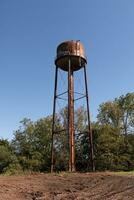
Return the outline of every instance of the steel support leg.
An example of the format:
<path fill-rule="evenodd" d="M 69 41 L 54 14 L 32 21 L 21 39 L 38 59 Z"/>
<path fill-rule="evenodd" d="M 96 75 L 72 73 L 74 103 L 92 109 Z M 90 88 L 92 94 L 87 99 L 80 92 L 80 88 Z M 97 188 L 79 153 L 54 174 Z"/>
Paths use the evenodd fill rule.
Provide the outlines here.
<path fill-rule="evenodd" d="M 92 171 L 95 171 L 94 156 L 93 146 L 92 135 L 91 123 L 90 119 L 89 104 L 88 94 L 87 79 L 86 70 L 86 66 L 84 66 L 84 74 L 85 84 L 86 96 L 87 110 L 88 123 L 89 131 L 88 129 L 89 133 L 89 136 L 90 150 L 89 154 L 90 156 L 91 163 Z"/>
<path fill-rule="evenodd" d="M 52 127 L 52 136 L 51 151 L 51 172 L 53 172 L 54 168 L 54 145 L 53 147 L 54 143 L 54 136 L 55 122 L 55 117 L 56 105 L 57 91 L 57 87 L 58 73 L 58 68 L 56 65 L 55 76 L 55 80 L 54 95 L 54 99 L 53 108 L 53 112 Z"/>

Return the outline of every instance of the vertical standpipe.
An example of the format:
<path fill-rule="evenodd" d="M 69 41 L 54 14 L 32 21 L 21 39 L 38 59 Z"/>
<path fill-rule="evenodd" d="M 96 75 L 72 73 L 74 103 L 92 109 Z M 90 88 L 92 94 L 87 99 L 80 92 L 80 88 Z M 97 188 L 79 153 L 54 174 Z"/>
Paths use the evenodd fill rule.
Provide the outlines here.
<path fill-rule="evenodd" d="M 69 58 L 69 63 L 68 68 L 69 66 L 68 75 L 68 126 L 69 142 L 70 157 L 69 160 L 69 170 L 70 172 L 74 172 L 75 170 L 75 151 L 74 134 L 74 83 L 73 70 L 71 68 L 71 58 Z"/>

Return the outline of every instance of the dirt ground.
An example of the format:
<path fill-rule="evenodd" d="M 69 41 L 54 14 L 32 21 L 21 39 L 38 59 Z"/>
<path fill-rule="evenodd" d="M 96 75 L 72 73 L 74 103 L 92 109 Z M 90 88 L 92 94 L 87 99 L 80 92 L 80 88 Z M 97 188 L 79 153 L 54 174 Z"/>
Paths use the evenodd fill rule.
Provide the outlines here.
<path fill-rule="evenodd" d="M 72 174 L 62 174 L 57 175 L 45 174 L 22 176 L 0 176 L 0 200 L 134 200 L 134 176 L 115 175 L 110 173 L 90 173 L 82 174 L 78 173 Z"/>

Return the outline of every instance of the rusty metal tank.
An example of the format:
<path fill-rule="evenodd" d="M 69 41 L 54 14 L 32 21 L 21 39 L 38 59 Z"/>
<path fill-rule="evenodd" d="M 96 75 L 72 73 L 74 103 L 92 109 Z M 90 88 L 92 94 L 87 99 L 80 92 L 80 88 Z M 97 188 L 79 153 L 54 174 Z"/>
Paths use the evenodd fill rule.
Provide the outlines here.
<path fill-rule="evenodd" d="M 66 41 L 60 44 L 57 48 L 57 55 L 55 61 L 55 65 L 62 69 L 62 70 L 67 71 L 68 71 L 69 67 L 69 59 L 70 57 L 71 65 L 71 69 L 72 71 L 76 71 L 83 67 L 87 62 L 85 54 L 85 52 L 84 48 L 82 44 L 79 40 L 72 40 L 70 41 Z"/>

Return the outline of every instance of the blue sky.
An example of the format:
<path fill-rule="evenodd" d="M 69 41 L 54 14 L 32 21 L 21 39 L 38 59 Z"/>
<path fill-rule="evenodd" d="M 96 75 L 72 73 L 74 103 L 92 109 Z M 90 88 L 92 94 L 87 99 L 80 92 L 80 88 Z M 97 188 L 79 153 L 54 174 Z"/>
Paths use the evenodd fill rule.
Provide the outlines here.
<path fill-rule="evenodd" d="M 52 109 L 54 82 L 54 59 L 56 55 L 56 48 L 58 44 L 65 40 L 79 39 L 84 44 L 88 61 L 88 85 L 90 97 L 90 107 L 92 119 L 95 119 L 98 107 L 102 102 L 113 99 L 118 96 L 134 91 L 134 0 L 128 0 L 54 0 L 0 0 L 0 137 L 12 139 L 13 131 L 19 127 L 19 122 L 25 117 L 35 120 L 48 115 L 52 113 Z"/>

